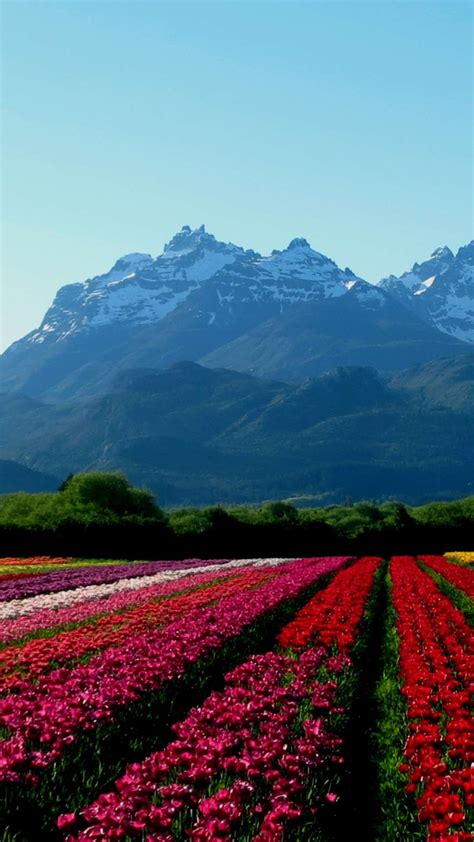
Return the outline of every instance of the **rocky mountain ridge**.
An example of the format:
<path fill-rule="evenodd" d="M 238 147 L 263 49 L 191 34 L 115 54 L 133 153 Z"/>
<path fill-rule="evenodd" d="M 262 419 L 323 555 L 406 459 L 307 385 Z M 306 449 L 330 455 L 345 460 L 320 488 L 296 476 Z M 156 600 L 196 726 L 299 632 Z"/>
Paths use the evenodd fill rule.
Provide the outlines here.
<path fill-rule="evenodd" d="M 441 331 L 465 342 L 474 342 L 474 240 L 465 246 L 461 247 L 455 255 L 447 246 L 435 250 L 429 259 L 420 264 L 415 263 L 411 270 L 398 277 L 392 275 L 380 281 L 380 287 L 390 294 L 397 297 L 404 305 L 409 307 L 423 319 Z"/>
<path fill-rule="evenodd" d="M 125 255 L 106 273 L 60 289 L 39 327 L 10 347 L 1 358 L 0 388 L 56 400 L 81 398 L 106 391 L 118 372 L 139 367 L 164 368 L 183 359 L 291 381 L 316 375 L 337 365 L 370 365 L 389 373 L 457 351 L 474 338 L 473 316 L 472 243 L 454 255 L 449 249 L 438 250 L 430 260 L 397 279 L 393 276 L 374 286 L 314 249 L 302 238 L 293 239 L 285 250 L 275 250 L 267 256 L 218 240 L 202 226 L 194 230 L 185 225 L 165 246 L 159 257 L 137 253 Z"/>

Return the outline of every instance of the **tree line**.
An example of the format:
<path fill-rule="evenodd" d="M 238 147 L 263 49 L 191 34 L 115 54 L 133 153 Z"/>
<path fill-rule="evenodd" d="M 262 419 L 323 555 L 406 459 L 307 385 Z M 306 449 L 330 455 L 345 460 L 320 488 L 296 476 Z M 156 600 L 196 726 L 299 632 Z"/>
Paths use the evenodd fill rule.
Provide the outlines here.
<path fill-rule="evenodd" d="M 155 559 L 160 558 L 227 558 L 273 556 L 306 556 L 340 554 L 442 553 L 448 550 L 473 550 L 474 497 L 450 502 L 435 502 L 413 508 L 399 502 L 359 502 L 316 508 L 298 508 L 283 500 L 256 505 L 188 507 L 165 512 L 156 503 L 151 492 L 132 486 L 123 474 L 92 472 L 68 477 L 57 492 L 34 494 L 20 492 L 0 496 L 0 544 L 2 556 L 59 555 L 89 558 Z"/>

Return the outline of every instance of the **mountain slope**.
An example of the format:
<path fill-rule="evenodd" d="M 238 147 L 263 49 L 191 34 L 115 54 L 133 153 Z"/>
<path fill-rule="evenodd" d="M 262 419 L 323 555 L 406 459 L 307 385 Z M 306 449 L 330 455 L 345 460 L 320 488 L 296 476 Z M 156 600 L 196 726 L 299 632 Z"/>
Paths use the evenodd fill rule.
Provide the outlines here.
<path fill-rule="evenodd" d="M 224 266 L 244 256 L 243 248 L 219 242 L 202 227 L 194 231 L 185 226 L 165 247 L 163 253 L 154 260 L 150 255 L 132 254 L 120 258 L 109 272 L 78 284 L 61 287 L 38 329 L 12 345 L 2 356 L 1 377 L 2 388 L 6 391 L 17 389 L 32 395 L 50 396 L 59 399 L 104 391 L 115 371 L 122 367 L 129 353 L 138 352 L 138 360 L 130 362 L 131 366 L 145 364 L 160 365 L 160 352 L 153 348 L 157 325 L 196 289 Z M 164 348 L 170 344 L 165 337 Z"/>
<path fill-rule="evenodd" d="M 428 323 L 445 333 L 465 342 L 474 342 L 474 240 L 469 244 L 459 249 L 456 255 L 446 246 L 435 251 L 429 259 L 420 264 L 415 263 L 411 270 L 398 277 L 392 275 L 380 281 L 380 287 L 403 302 Z"/>
<path fill-rule="evenodd" d="M 443 358 L 415 368 L 395 376 L 391 382 L 392 387 L 424 406 L 441 407 L 459 412 L 474 414 L 474 351 L 470 350 L 453 358 Z"/>
<path fill-rule="evenodd" d="M 108 273 L 60 289 L 39 328 L 12 345 L 1 357 L 1 388 L 57 401 L 84 398 L 107 392 L 116 374 L 130 368 L 164 368 L 184 359 L 292 380 L 324 371 L 340 364 L 374 365 L 391 372 L 454 351 L 463 343 L 430 324 L 424 313 L 417 313 L 406 295 L 377 288 L 356 277 L 350 269 L 342 269 L 302 239 L 292 240 L 287 248 L 264 256 L 228 243 L 219 242 L 201 226 L 194 231 L 185 225 L 157 257 L 133 253 L 120 258 Z"/>
<path fill-rule="evenodd" d="M 203 365 L 231 367 L 261 376 L 268 376 L 291 380 L 316 375 L 339 365 L 373 366 L 385 372 L 392 372 L 454 351 L 459 345 L 422 321 L 383 291 L 364 282 L 358 281 L 351 285 L 345 296 L 297 305 L 279 315 L 262 323 L 231 342 L 202 357 L 200 361 Z"/>

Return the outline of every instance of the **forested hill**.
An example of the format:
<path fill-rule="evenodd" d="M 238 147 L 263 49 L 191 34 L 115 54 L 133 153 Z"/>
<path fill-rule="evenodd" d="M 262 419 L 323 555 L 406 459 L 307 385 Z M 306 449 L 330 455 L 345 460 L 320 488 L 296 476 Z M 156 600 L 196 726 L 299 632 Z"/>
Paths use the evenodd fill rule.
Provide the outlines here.
<path fill-rule="evenodd" d="M 346 498 L 404 500 L 412 505 L 435 499 L 450 499 L 471 495 L 474 467 L 474 352 L 468 349 L 462 354 L 428 363 L 384 379 L 373 368 L 343 367 L 297 384 L 266 380 L 226 369 L 210 369 L 191 362 L 177 364 L 166 371 L 138 370 L 120 373 L 108 394 L 75 404 L 49 404 L 18 394 L 4 395 L 0 432 L 0 458 L 24 465 L 33 471 L 48 475 L 44 485 L 27 485 L 34 477 L 18 474 L 17 490 L 51 490 L 51 474 L 57 485 L 70 473 L 94 470 L 123 470 L 134 484 L 150 488 L 163 506 L 250 503 L 271 499 L 299 498 L 302 504 L 324 505 L 343 502 Z M 2 491 L 15 489 L 8 483 Z"/>

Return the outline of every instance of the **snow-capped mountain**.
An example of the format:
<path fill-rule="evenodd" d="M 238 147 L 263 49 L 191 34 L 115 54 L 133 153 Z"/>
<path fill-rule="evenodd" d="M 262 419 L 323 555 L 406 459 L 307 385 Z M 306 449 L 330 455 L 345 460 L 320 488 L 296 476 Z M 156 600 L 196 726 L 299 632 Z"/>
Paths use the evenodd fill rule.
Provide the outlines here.
<path fill-rule="evenodd" d="M 78 284 L 67 285 L 59 290 L 40 327 L 29 335 L 26 341 L 37 344 L 62 340 L 72 335 L 106 326 L 157 323 L 187 300 L 193 308 L 193 293 L 201 291 L 207 282 L 213 280 L 206 292 L 213 292 L 213 309 L 209 311 L 207 323 L 212 324 L 240 304 L 276 303 L 279 310 L 294 303 L 344 295 L 356 279 L 350 269 L 341 270 L 332 260 L 313 250 L 305 239 L 295 239 L 282 251 L 275 250 L 268 258 L 229 243 L 219 242 L 202 226 L 194 231 L 185 225 L 165 246 L 163 253 L 154 260 L 151 255 L 135 253 L 121 257 L 108 272 Z"/>
<path fill-rule="evenodd" d="M 270 256 L 261 256 L 255 253 L 250 260 L 238 261 L 218 274 L 214 280 L 217 290 L 227 282 L 230 288 L 226 296 L 220 291 L 219 301 L 232 301 L 237 293 L 241 299 L 249 302 L 262 301 L 278 301 L 281 308 L 291 304 L 319 299 L 339 297 L 347 293 L 347 282 L 357 280 L 352 271 L 347 268 L 343 271 L 329 258 L 312 249 L 305 239 L 299 238 L 291 241 L 286 249 L 273 251 Z"/>
<path fill-rule="evenodd" d="M 121 370 L 140 367 L 161 368 L 186 359 L 289 379 L 315 374 L 339 364 L 372 365 L 391 372 L 456 350 L 455 330 L 449 336 L 432 326 L 424 313 L 418 316 L 411 302 L 413 295 L 431 277 L 422 270 L 416 281 L 404 283 L 402 279 L 389 279 L 376 287 L 314 249 L 303 238 L 293 239 L 284 250 L 275 250 L 268 256 L 217 240 L 201 226 L 195 230 L 186 225 L 165 246 L 159 257 L 134 253 L 121 257 L 107 273 L 60 288 L 40 327 L 12 345 L 3 355 L 0 388 L 53 398 L 76 397 L 104 391 Z M 458 260 L 443 252 L 433 262 L 440 279 L 447 280 L 446 261 Z"/>
<path fill-rule="evenodd" d="M 206 232 L 204 226 L 192 231 L 187 225 L 165 245 L 163 253 L 154 260 L 151 255 L 135 253 L 123 256 L 114 265 L 110 271 L 81 283 L 69 285 L 61 288 L 38 330 L 30 334 L 27 341 L 34 343 L 57 341 L 82 331 L 120 323 L 137 324 L 157 322 L 178 306 L 193 291 L 223 268 L 245 255 L 244 250 L 236 246 L 219 242 L 211 235 Z"/>
<path fill-rule="evenodd" d="M 380 281 L 380 287 L 403 302 L 421 317 L 441 331 L 465 342 L 474 342 L 474 240 L 467 245 L 460 248 L 455 256 L 447 246 L 435 250 L 430 258 L 421 264 L 415 263 L 412 269 L 398 277 L 392 275 Z"/>

